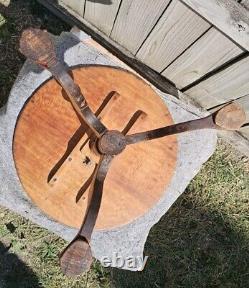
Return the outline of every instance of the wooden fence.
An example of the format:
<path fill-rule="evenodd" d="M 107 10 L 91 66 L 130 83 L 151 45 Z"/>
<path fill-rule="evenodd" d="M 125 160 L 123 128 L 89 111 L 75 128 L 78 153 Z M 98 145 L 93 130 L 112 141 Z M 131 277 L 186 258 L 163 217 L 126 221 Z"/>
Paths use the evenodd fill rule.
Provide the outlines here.
<path fill-rule="evenodd" d="M 249 15 L 249 0 L 163 0 L 59 0 L 58 5 L 65 8 L 69 13 L 86 25 L 93 28 L 108 41 L 115 43 L 122 49 L 153 70 L 159 75 L 168 79 L 174 83 L 179 90 L 206 109 L 210 109 L 233 100 L 238 101 L 246 110 L 249 118 Z M 249 139 L 249 127 L 243 127 L 240 132 L 243 137 Z M 51 4 L 54 0 L 41 0 Z"/>

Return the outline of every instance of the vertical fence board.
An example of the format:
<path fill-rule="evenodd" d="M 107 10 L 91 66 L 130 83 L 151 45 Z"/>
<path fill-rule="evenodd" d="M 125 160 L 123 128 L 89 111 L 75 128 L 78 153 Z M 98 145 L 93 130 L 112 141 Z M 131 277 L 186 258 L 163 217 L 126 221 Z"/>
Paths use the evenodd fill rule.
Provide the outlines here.
<path fill-rule="evenodd" d="M 129 0 L 66 0 L 59 2 L 66 4 L 69 10 L 76 11 L 84 23 L 89 22 L 111 38 L 119 45 L 128 49 L 142 62 L 171 80 L 180 88 L 186 87 L 210 72 L 212 76 L 201 81 L 184 92 L 205 108 L 209 108 L 246 95 L 249 90 L 249 57 L 240 57 L 240 61 L 229 66 L 218 72 L 214 70 L 238 55 L 246 55 L 243 49 L 235 44 L 187 6 L 183 3 L 188 3 L 192 8 L 197 9 L 198 13 L 204 13 L 206 8 L 211 10 L 205 11 L 209 16 L 217 21 L 217 10 L 222 11 L 221 16 L 225 22 L 226 33 L 231 37 L 227 31 L 234 31 L 231 22 L 234 16 L 230 12 L 230 7 L 225 0 L 214 0 L 207 1 L 201 0 L 157 0 L 153 1 Z M 229 0 L 235 8 L 239 11 L 246 21 L 247 10 L 241 5 L 247 6 L 249 0 L 242 0 L 239 4 L 235 1 Z M 247 44 L 247 40 L 242 37 L 242 42 Z M 85 19 L 82 18 L 85 5 Z M 223 5 L 218 7 L 218 1 Z M 213 11 L 215 15 L 209 15 Z M 116 20 L 113 27 L 114 18 Z"/>
<path fill-rule="evenodd" d="M 70 8 L 79 15 L 83 17 L 84 11 L 85 1 L 87 0 L 59 0 L 59 3 L 62 3 Z"/>
<path fill-rule="evenodd" d="M 107 35 L 109 36 L 111 32 L 117 12 L 118 12 L 118 8 L 121 0 L 103 0 L 102 2 L 94 1 L 86 1 L 85 13 L 84 18 L 89 22 Z"/>
<path fill-rule="evenodd" d="M 241 46 L 245 49 L 249 51 L 249 36 L 248 38 L 249 30 L 249 18 L 248 11 L 245 7 L 233 0 L 182 0 L 184 3 L 196 11 L 202 16 Z"/>
<path fill-rule="evenodd" d="M 142 43 L 146 38 L 149 33 L 171 0 L 123 0 L 111 35 L 111 38 L 127 49 L 134 54 L 136 53 Z"/>
<path fill-rule="evenodd" d="M 179 1 L 173 0 L 173 1 L 163 15 L 152 32 L 146 40 L 137 55 L 138 59 L 142 61 L 160 73 L 164 69 L 174 60 L 199 37 L 210 27 L 210 24 L 208 23 Z"/>
<path fill-rule="evenodd" d="M 208 31 L 197 41 L 179 57 L 167 68 L 163 71 L 162 75 L 166 77 L 174 83 L 180 89 L 192 83 L 197 80 L 203 76 L 207 73 L 218 67 L 242 53 L 244 51 L 225 36 L 219 31 L 213 27 Z"/>
<path fill-rule="evenodd" d="M 228 102 L 230 100 L 238 98 L 248 94 L 249 90 L 249 74 L 248 70 L 249 64 L 249 55 L 247 57 L 228 67 L 222 71 L 205 80 L 197 85 L 184 92 L 185 94 L 189 96 L 197 102 L 204 108 L 210 108 L 217 105 Z"/>

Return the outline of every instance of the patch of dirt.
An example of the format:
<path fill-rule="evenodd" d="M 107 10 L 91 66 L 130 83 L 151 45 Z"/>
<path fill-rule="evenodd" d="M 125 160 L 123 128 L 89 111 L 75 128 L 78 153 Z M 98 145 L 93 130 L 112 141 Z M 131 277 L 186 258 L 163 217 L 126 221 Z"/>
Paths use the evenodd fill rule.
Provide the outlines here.
<path fill-rule="evenodd" d="M 7 101 L 10 90 L 25 60 L 24 56 L 18 51 L 19 47 L 19 39 L 23 30 L 28 27 L 33 27 L 45 29 L 54 34 L 59 34 L 63 31 L 68 31 L 70 27 L 53 15 L 46 9 L 44 8 L 35 1 L 24 1 L 18 0 L 14 1 L 12 0 L 8 6 L 0 2 L 0 14 L 2 21 L 0 21 L 0 107 L 4 105 Z"/>

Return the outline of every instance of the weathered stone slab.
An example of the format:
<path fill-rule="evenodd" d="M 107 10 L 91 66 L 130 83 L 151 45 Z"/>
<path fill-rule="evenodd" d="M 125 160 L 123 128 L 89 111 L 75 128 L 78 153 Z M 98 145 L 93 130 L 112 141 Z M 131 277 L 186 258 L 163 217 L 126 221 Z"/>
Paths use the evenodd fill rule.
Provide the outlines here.
<path fill-rule="evenodd" d="M 178 136 L 179 148 L 176 171 L 169 186 L 165 191 L 165 195 L 147 214 L 133 222 L 120 228 L 106 231 L 98 231 L 93 233 L 91 244 L 94 256 L 102 262 L 117 256 L 124 260 L 134 256 L 137 259 L 143 259 L 143 249 L 148 234 L 152 226 L 157 223 L 175 201 L 184 191 L 190 181 L 198 172 L 205 161 L 211 156 L 215 149 L 216 141 L 216 132 L 209 130 L 192 132 Z M 7 106 L 0 110 L 0 205 L 4 206 L 18 213 L 67 240 L 71 240 L 76 233 L 76 230 L 62 225 L 50 219 L 31 203 L 22 188 L 15 169 L 12 152 L 12 141 L 17 117 L 25 102 L 40 85 L 51 76 L 49 72 L 43 70 L 27 61 L 26 61 L 12 89 Z M 98 50 L 83 43 L 70 33 L 63 33 L 59 38 L 55 38 L 57 43 L 57 54 L 70 66 L 81 64 L 99 64 L 115 66 L 120 66 L 120 64 L 115 63 L 112 58 L 99 52 Z M 162 93 L 157 90 L 158 94 L 162 97 L 171 112 L 175 122 L 184 121 L 197 118 L 199 112 L 197 109 L 182 103 L 172 96 Z M 126 261 L 122 269 L 139 270 L 141 265 L 141 261 Z M 110 266 L 118 266 L 113 261 Z M 90 37 L 81 33 L 81 37 Z"/>

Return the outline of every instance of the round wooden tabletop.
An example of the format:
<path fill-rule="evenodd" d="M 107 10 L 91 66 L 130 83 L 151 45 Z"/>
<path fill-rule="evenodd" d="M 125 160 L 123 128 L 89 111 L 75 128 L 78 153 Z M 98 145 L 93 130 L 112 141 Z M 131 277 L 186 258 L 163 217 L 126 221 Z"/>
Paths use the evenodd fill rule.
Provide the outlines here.
<path fill-rule="evenodd" d="M 88 140 L 89 132 L 75 112 L 62 89 L 54 79 L 50 79 L 38 88 L 23 108 L 18 119 L 15 132 L 13 146 L 14 158 L 19 177 L 25 191 L 35 204 L 44 212 L 52 218 L 64 224 L 74 227 L 80 226 L 86 210 L 89 188 L 99 157 L 91 148 L 91 144 Z M 175 170 L 177 154 L 177 141 L 175 136 L 170 136 L 165 138 L 129 145 L 122 153 L 115 157 L 106 178 L 101 206 L 95 229 L 106 229 L 115 228 L 128 223 L 143 215 L 159 201 L 170 182 Z M 133 73 L 117 68 L 94 65 L 75 68 L 72 72 L 75 81 L 80 87 L 92 110 L 99 113 L 99 117 L 110 130 L 118 130 L 128 134 L 149 130 L 173 123 L 170 113 L 162 100 L 148 84 Z"/>

